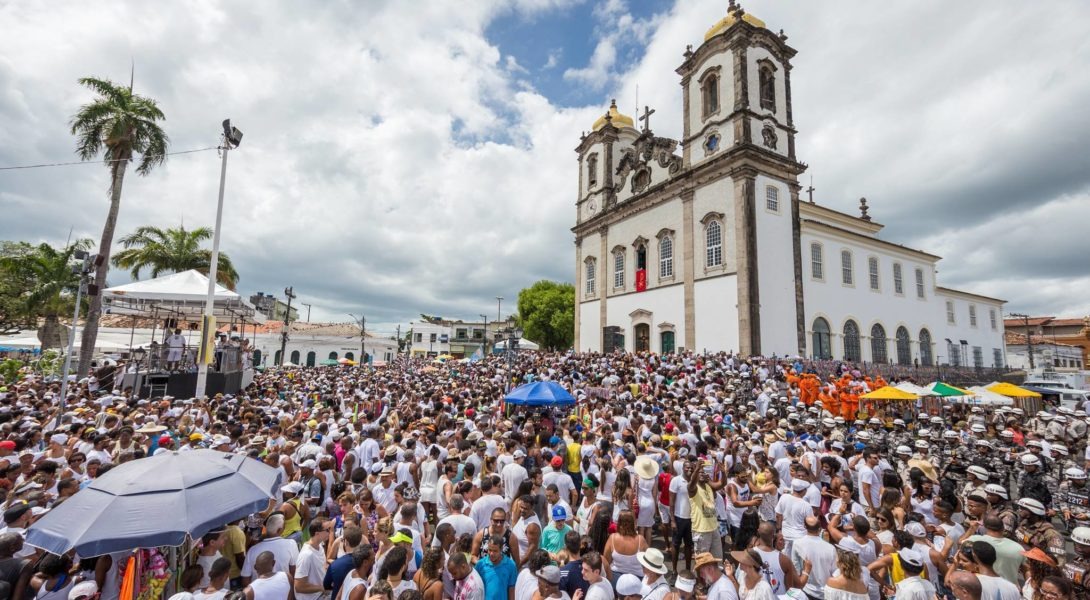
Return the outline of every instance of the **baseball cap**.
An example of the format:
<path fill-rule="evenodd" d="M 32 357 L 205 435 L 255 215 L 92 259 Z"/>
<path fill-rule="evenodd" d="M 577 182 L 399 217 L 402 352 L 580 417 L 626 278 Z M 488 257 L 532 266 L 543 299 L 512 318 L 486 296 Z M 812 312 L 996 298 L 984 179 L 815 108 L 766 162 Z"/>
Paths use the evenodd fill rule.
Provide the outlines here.
<path fill-rule="evenodd" d="M 905 549 L 898 550 L 897 553 L 901 561 L 917 567 L 923 567 L 923 558 L 921 553 L 911 548 L 903 548 Z"/>
<path fill-rule="evenodd" d="M 557 468 L 563 465 L 563 458 L 559 456 L 555 456 L 551 459 L 550 463 L 553 468 Z"/>
<path fill-rule="evenodd" d="M 562 505 L 558 505 L 553 507 L 552 512 L 552 519 L 555 521 L 566 521 L 568 517 L 566 508 Z"/>
<path fill-rule="evenodd" d="M 642 586 L 641 579 L 631 574 L 622 574 L 618 579 L 616 586 L 617 594 L 622 596 L 637 595 L 641 594 Z M 674 586 L 683 591 L 692 592 L 695 585 L 695 580 L 678 576 Z"/>
<path fill-rule="evenodd" d="M 412 543 L 413 539 L 412 537 L 400 531 L 399 531 L 389 538 L 390 542 L 395 544 L 398 543 Z"/>
<path fill-rule="evenodd" d="M 535 576 L 552 584 L 559 584 L 561 576 L 559 566 L 549 564 L 543 567 L 534 573 Z"/>
<path fill-rule="evenodd" d="M 917 522 L 911 522 L 906 524 L 904 528 L 905 532 L 917 538 L 926 537 L 927 533 L 923 525 Z"/>
<path fill-rule="evenodd" d="M 281 487 L 281 491 L 286 493 L 297 494 L 303 489 L 303 484 L 297 481 L 293 481 Z"/>
<path fill-rule="evenodd" d="M 84 581 L 77 584 L 70 589 L 67 596 L 68 600 L 86 600 L 98 593 L 99 589 L 95 581 Z"/>

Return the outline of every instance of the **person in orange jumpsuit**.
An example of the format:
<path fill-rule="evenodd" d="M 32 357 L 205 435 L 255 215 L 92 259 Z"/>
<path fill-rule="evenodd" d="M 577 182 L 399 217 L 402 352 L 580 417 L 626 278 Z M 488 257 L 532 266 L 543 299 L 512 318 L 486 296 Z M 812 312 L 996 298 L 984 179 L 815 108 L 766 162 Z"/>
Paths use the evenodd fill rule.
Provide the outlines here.
<path fill-rule="evenodd" d="M 839 414 L 841 405 L 840 393 L 834 389 L 830 389 L 828 396 L 828 400 L 823 401 L 823 408 L 828 411 L 834 416 Z"/>
<path fill-rule="evenodd" d="M 845 420 L 850 422 L 856 419 L 858 412 L 859 403 L 858 388 L 854 386 L 852 386 L 845 395 L 844 401 L 842 403 L 842 413 L 841 415 Z"/>

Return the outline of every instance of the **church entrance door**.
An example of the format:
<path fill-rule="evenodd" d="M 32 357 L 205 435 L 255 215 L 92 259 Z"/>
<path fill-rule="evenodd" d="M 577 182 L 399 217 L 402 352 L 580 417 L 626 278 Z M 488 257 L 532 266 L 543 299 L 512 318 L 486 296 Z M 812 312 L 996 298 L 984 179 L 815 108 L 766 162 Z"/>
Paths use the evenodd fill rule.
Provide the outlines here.
<path fill-rule="evenodd" d="M 650 326 L 647 324 L 639 324 L 634 326 L 634 341 L 635 343 L 634 350 L 638 352 L 645 351 L 649 351 L 650 347 Z"/>

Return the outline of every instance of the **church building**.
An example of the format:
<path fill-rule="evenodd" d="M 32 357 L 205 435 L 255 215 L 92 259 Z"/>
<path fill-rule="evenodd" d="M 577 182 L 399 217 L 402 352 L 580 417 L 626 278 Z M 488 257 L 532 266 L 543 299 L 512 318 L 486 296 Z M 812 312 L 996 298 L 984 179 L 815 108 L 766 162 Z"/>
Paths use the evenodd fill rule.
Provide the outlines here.
<path fill-rule="evenodd" d="M 677 70 L 682 88 L 683 119 L 681 140 L 657 137 L 649 128 L 650 112 L 646 107 L 639 126 L 613 103 L 577 146 L 579 170 L 575 233 L 576 273 L 575 349 L 667 352 L 732 350 L 747 355 L 793 355 L 886 363 L 930 365 L 1002 366 L 1005 360 L 1002 300 L 941 287 L 936 280 L 937 255 L 885 240 L 862 198 L 858 215 L 846 214 L 800 197 L 799 176 L 808 168 L 796 156 L 790 63 L 795 54 L 783 32 L 775 33 L 732 1 L 727 16 L 708 29 L 699 48 L 688 47 Z"/>

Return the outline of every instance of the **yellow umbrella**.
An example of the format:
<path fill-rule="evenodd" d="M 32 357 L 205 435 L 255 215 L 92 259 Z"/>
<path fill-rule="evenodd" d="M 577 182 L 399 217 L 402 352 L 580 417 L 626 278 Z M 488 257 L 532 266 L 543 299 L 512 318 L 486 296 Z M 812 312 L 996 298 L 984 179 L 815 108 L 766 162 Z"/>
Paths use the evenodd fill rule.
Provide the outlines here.
<path fill-rule="evenodd" d="M 913 400 L 917 399 L 917 395 L 901 390 L 893 386 L 885 386 L 862 395 L 861 398 L 865 399 L 888 400 Z"/>
<path fill-rule="evenodd" d="M 1042 394 L 1005 382 L 999 382 L 985 389 L 1008 397 L 1017 398 L 1040 398 Z"/>

